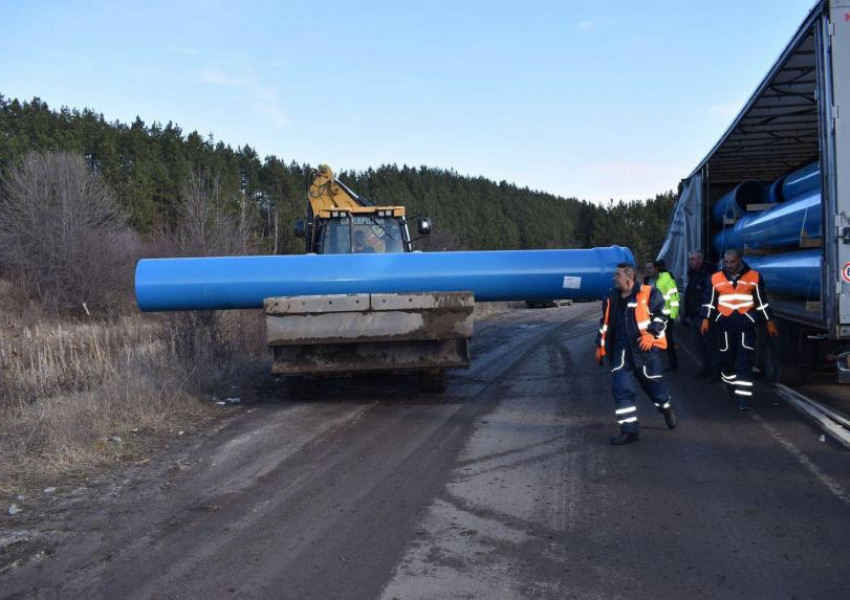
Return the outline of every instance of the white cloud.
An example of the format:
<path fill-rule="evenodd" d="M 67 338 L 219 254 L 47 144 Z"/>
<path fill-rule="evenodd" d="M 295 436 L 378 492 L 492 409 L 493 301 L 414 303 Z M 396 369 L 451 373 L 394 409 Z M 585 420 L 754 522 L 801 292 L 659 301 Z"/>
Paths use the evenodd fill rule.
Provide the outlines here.
<path fill-rule="evenodd" d="M 229 87 L 244 90 L 248 95 L 249 100 L 253 105 L 256 111 L 269 117 L 274 126 L 279 127 L 286 125 L 290 122 L 282 107 L 277 88 L 262 84 L 256 77 L 247 74 L 226 72 L 218 68 L 208 67 L 201 71 L 200 79 L 204 83 Z"/>
<path fill-rule="evenodd" d="M 167 49 L 171 52 L 178 54 L 182 54 L 188 56 L 197 56 L 201 53 L 197 50 L 192 48 L 186 47 L 171 47 Z"/>
<path fill-rule="evenodd" d="M 60 51 L 48 50 L 44 54 L 67 64 L 71 64 L 73 67 L 79 66 L 88 68 L 93 66 L 93 62 L 90 56 L 84 54 Z"/>
<path fill-rule="evenodd" d="M 235 76 L 213 68 L 204 68 L 201 73 L 201 81 L 205 83 L 235 87 L 249 88 L 258 87 L 257 81 L 253 78 L 242 76 Z"/>

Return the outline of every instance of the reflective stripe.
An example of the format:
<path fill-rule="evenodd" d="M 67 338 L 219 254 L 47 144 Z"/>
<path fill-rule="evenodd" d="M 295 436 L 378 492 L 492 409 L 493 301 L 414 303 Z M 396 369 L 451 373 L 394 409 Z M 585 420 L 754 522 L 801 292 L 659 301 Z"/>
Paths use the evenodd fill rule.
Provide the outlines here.
<path fill-rule="evenodd" d="M 623 349 L 621 356 L 621 361 L 620 365 L 612 369 L 612 373 L 620 369 L 624 366 L 625 359 L 625 355 L 626 351 L 624 350 Z"/>
<path fill-rule="evenodd" d="M 672 402 L 668 401 L 663 405 L 661 407 L 662 409 L 666 409 L 670 407 Z"/>
<path fill-rule="evenodd" d="M 761 299 L 760 292 L 758 286 L 756 286 L 756 294 L 760 305 L 759 308 L 760 310 L 764 311 L 764 317 L 766 321 L 769 320 L 769 316 L 767 313 L 766 309 L 768 305 Z"/>
<path fill-rule="evenodd" d="M 728 332 L 724 332 L 725 346 L 725 348 L 720 348 L 719 350 L 720 352 L 724 352 L 728 350 L 729 348 Z"/>
<path fill-rule="evenodd" d="M 637 411 L 636 410 L 636 408 L 637 407 L 633 406 L 631 407 L 618 409 L 614 412 L 619 415 L 624 414 Z"/>
<path fill-rule="evenodd" d="M 672 301 L 670 304 L 671 307 L 677 307 L 679 306 L 679 302 L 677 301 Z"/>
<path fill-rule="evenodd" d="M 733 385 L 747 387 L 753 387 L 753 383 L 749 381 L 738 380 L 738 381 L 729 382 Z"/>
<path fill-rule="evenodd" d="M 729 308 L 733 310 L 737 310 L 744 307 L 751 307 L 755 304 L 751 297 L 749 301 L 741 300 L 736 301 L 733 299 L 729 299 L 726 297 L 721 297 L 718 301 L 718 306 L 723 306 Z"/>
<path fill-rule="evenodd" d="M 723 300 L 732 301 L 737 300 L 744 301 L 748 301 L 752 302 L 754 299 L 752 294 L 733 293 L 728 293 L 726 294 L 720 294 L 718 297 L 719 300 Z"/>
<path fill-rule="evenodd" d="M 635 308 L 639 305 L 635 302 L 629 302 L 628 304 L 627 302 L 627 307 L 631 308 Z"/>
<path fill-rule="evenodd" d="M 754 348 L 752 347 L 746 346 L 745 341 L 745 334 L 743 331 L 741 334 L 742 338 L 741 343 L 743 348 L 750 350 L 754 350 Z"/>
<path fill-rule="evenodd" d="M 639 419 L 636 416 L 621 420 L 618 420 L 618 424 L 622 424 L 635 422 Z"/>
<path fill-rule="evenodd" d="M 661 374 L 654 376 L 650 376 L 647 372 L 645 364 L 643 367 L 643 373 L 646 378 L 651 379 L 656 379 L 663 378 Z"/>
<path fill-rule="evenodd" d="M 641 321 L 637 323 L 637 325 L 640 330 L 644 330 L 650 324 L 650 320 L 646 319 L 648 320 Z"/>
<path fill-rule="evenodd" d="M 752 392 L 744 390 L 739 389 L 735 389 L 734 392 L 737 395 L 750 397 L 753 395 Z"/>
<path fill-rule="evenodd" d="M 669 310 L 666 307 L 662 309 L 662 313 L 666 315 L 668 315 L 672 312 Z"/>

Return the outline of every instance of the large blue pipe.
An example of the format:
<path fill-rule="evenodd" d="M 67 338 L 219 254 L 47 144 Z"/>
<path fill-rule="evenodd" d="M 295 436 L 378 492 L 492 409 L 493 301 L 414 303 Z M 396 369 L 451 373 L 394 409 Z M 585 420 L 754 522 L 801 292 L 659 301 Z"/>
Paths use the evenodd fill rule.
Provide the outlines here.
<path fill-rule="evenodd" d="M 777 293 L 809 300 L 820 300 L 822 250 L 804 250 L 795 252 L 758 256 L 751 255 L 744 257 L 745 262 L 758 271 L 764 279 L 768 294 Z"/>
<path fill-rule="evenodd" d="M 804 167 L 785 176 L 782 186 L 782 196 L 786 201 L 794 199 L 799 196 L 807 195 L 816 190 L 819 192 L 821 187 L 821 176 L 818 162 L 814 162 Z"/>
<path fill-rule="evenodd" d="M 628 248 L 613 246 L 605 248 L 583 249 L 415 253 L 260 256 L 154 259 L 140 260 L 136 267 L 135 284 L 137 302 L 141 311 L 212 310 L 261 308 L 266 297 L 358 293 L 392 293 L 446 291 L 472 291 L 477 301 L 503 301 L 559 299 L 599 299 L 612 286 L 611 279 L 618 263 L 634 263 L 634 257 Z"/>
<path fill-rule="evenodd" d="M 770 203 L 779 203 L 784 202 L 786 198 L 784 197 L 783 190 L 784 183 L 787 175 L 782 175 L 775 180 L 770 186 L 768 195 Z"/>
<path fill-rule="evenodd" d="M 713 236 L 712 246 L 717 256 L 721 256 L 726 249 L 733 248 L 741 250 L 743 249 L 740 239 L 736 236 L 734 228 L 730 226 L 723 229 Z"/>
<path fill-rule="evenodd" d="M 822 237 L 822 214 L 820 189 L 810 189 L 806 195 L 785 202 L 765 211 L 745 214 L 732 228 L 728 227 L 714 237 L 714 249 L 719 254 L 726 248 L 737 248 L 742 249 L 746 246 L 755 249 L 798 246 L 802 237 L 818 238 Z"/>
<path fill-rule="evenodd" d="M 715 223 L 722 224 L 725 219 L 737 219 L 746 212 L 747 205 L 764 203 L 768 202 L 769 196 L 768 188 L 763 183 L 753 180 L 749 180 L 740 184 L 719 199 L 712 209 L 712 217 Z"/>

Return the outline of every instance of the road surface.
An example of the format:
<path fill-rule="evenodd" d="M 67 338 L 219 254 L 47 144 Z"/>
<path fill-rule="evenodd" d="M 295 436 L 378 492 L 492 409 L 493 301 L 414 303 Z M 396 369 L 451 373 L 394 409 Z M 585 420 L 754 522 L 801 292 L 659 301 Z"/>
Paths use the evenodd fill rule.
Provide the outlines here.
<path fill-rule="evenodd" d="M 850 453 L 828 440 L 759 381 L 751 413 L 739 413 L 720 387 L 688 377 L 696 368 L 687 350 L 682 352 L 683 371 L 667 378 L 680 419 L 680 427 L 670 432 L 647 399 L 640 397 L 641 438 L 638 443 L 614 448 L 607 441 L 616 432 L 608 371 L 592 360 L 598 303 L 542 310 L 514 310 L 476 325 L 472 369 L 452 373 L 443 403 L 418 393 L 415 378 L 361 379 L 328 383 L 321 398 L 307 403 L 288 399 L 282 388 L 258 383 L 259 398 L 233 410 L 219 428 L 141 464 L 104 476 L 99 485 L 59 502 L 37 519 L 27 513 L 0 517 L 0 598 L 384 598 L 766 598 L 847 598 L 846 570 L 850 562 Z"/>

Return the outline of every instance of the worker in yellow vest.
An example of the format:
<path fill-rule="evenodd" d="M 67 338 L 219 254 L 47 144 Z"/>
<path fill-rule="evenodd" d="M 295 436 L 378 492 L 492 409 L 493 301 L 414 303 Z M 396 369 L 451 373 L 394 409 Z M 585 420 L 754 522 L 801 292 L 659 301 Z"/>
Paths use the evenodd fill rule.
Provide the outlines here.
<path fill-rule="evenodd" d="M 729 249 L 724 253 L 722 270 L 712 275 L 710 288 L 706 290 L 707 297 L 703 306 L 701 331 L 704 335 L 711 328 L 715 328 L 715 338 L 720 357 L 721 377 L 727 388 L 729 395 L 735 399 L 741 411 L 749 410 L 749 401 L 753 395 L 753 382 L 752 373 L 756 323 L 765 323 L 769 335 L 774 338 L 780 335 L 771 316 L 761 275 L 743 262 L 739 250 Z"/>
<path fill-rule="evenodd" d="M 636 268 L 628 263 L 618 264 L 613 280 L 615 287 L 603 302 L 603 313 L 596 342 L 596 360 L 601 366 L 607 355 L 612 371 L 612 390 L 615 402 L 615 413 L 621 432 L 610 440 L 613 445 L 621 445 L 636 441 L 639 437 L 637 410 L 635 403 L 636 381 L 663 415 L 668 428 L 673 429 L 677 426 L 678 420 L 673 410 L 670 395 L 662 380 L 659 352 L 667 346 L 665 333 L 667 318 L 663 313 L 664 301 L 660 291 L 652 286 L 636 284 Z"/>
<path fill-rule="evenodd" d="M 662 294 L 665 304 L 663 311 L 668 318 L 666 333 L 667 343 L 666 353 L 668 361 L 668 369 L 672 371 L 678 370 L 678 359 L 674 336 L 675 322 L 678 317 L 679 309 L 679 295 L 675 279 L 667 269 L 665 261 L 657 260 L 646 264 L 645 271 L 644 284 L 656 286 Z"/>

